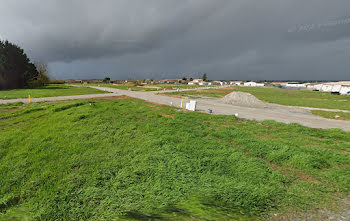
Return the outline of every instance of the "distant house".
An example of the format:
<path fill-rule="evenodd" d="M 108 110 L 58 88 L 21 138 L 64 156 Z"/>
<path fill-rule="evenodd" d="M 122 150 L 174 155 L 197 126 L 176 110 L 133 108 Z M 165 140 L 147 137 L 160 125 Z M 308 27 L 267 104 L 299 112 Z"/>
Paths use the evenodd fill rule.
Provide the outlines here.
<path fill-rule="evenodd" d="M 204 79 L 193 79 L 192 81 L 188 82 L 188 85 L 203 85 L 204 83 L 202 82 L 206 82 L 202 80 Z"/>
<path fill-rule="evenodd" d="M 285 87 L 290 88 L 306 88 L 307 86 L 307 85 L 303 83 L 294 82 L 290 82 L 286 84 L 285 83 Z"/>
<path fill-rule="evenodd" d="M 349 95 L 350 93 L 350 81 L 341 81 L 337 82 L 332 82 L 324 83 L 321 88 L 320 91 L 329 92 L 336 94 Z"/>
<path fill-rule="evenodd" d="M 339 92 L 340 94 L 345 95 L 350 95 L 350 86 L 342 86 Z"/>
<path fill-rule="evenodd" d="M 224 82 L 220 81 L 212 81 L 212 85 L 222 85 L 220 86 L 224 85 Z"/>
<path fill-rule="evenodd" d="M 320 91 L 327 92 L 331 92 L 333 87 L 333 85 L 327 84 L 323 84 L 321 89 L 320 90 Z"/>
<path fill-rule="evenodd" d="M 256 87 L 257 83 L 255 82 L 246 82 L 242 85 L 244 86 L 249 87 Z"/>
<path fill-rule="evenodd" d="M 165 78 L 164 83 L 169 84 L 177 84 L 182 83 L 183 80 L 181 79 L 166 79 Z"/>
<path fill-rule="evenodd" d="M 230 81 L 230 85 L 234 85 L 239 86 L 243 85 L 243 81 Z"/>
<path fill-rule="evenodd" d="M 313 90 L 320 91 L 321 91 L 321 90 L 323 86 L 323 84 L 316 84 L 315 86 L 314 84 Z"/>

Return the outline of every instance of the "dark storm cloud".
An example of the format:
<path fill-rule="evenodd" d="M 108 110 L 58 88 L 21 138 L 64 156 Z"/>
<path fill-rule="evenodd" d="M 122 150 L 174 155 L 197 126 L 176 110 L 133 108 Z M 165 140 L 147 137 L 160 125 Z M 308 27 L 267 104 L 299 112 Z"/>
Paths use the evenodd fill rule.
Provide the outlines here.
<path fill-rule="evenodd" d="M 266 0 L 260 1 L 254 0 L 151 0 L 87 1 L 6 1 L 2 2 L 0 10 L 0 36 L 20 44 L 30 55 L 33 59 L 49 62 L 51 72 L 55 77 L 68 78 L 100 78 L 107 74 L 113 78 L 157 78 L 180 77 L 186 74 L 194 76 L 208 71 L 210 78 L 229 79 L 344 79 L 348 78 L 350 47 L 350 0 Z"/>

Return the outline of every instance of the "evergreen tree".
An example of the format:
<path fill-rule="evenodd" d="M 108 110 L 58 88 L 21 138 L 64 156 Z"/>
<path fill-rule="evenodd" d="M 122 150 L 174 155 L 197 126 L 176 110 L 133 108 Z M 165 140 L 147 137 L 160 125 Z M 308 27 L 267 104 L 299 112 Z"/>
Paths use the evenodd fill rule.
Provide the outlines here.
<path fill-rule="evenodd" d="M 7 41 L 0 41 L 0 89 L 6 89 L 23 88 L 27 86 L 30 86 L 31 82 L 35 81 L 38 76 L 38 73 L 33 63 L 31 63 L 29 59 L 22 49 L 18 46 Z"/>
<path fill-rule="evenodd" d="M 202 77 L 202 80 L 205 81 L 207 80 L 207 74 L 205 72 Z"/>

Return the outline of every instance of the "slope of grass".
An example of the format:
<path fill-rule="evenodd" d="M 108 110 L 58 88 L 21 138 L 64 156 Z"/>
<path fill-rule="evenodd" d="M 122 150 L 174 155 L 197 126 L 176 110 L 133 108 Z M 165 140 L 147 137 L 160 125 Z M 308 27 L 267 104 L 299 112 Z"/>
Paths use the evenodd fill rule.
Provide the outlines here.
<path fill-rule="evenodd" d="M 216 97 L 218 98 L 223 97 L 229 93 L 233 91 L 239 91 L 246 92 L 250 93 L 255 96 L 259 99 L 266 102 L 292 106 L 314 107 L 317 108 L 338 109 L 343 110 L 350 110 L 350 96 L 333 95 L 328 92 L 320 92 L 303 90 L 289 89 L 271 88 L 263 87 L 265 88 L 249 87 L 230 87 L 232 88 L 220 89 L 213 89 L 173 93 L 170 94 L 176 95 L 189 96 L 187 95 L 198 96 Z"/>
<path fill-rule="evenodd" d="M 86 87 L 75 87 L 63 85 L 48 85 L 46 86 L 40 87 L 32 89 L 20 89 L 6 90 L 0 91 L 0 99 L 5 99 L 24 98 L 28 98 L 29 94 L 32 98 L 41 97 L 46 97 L 63 96 L 76 95 L 91 94 L 95 94 L 106 93 L 106 92 Z"/>
<path fill-rule="evenodd" d="M 330 206 L 336 198 L 347 195 L 350 189 L 350 134 L 339 130 L 322 130 L 312 129 L 293 124 L 288 125 L 270 121 L 262 122 L 248 121 L 229 116 L 216 116 L 192 112 L 186 113 L 171 107 L 157 105 L 134 99 L 123 99 L 90 100 L 46 103 L 2 105 L 0 111 L 0 217 L 7 218 L 16 217 L 31 217 L 35 219 L 66 220 L 126 219 L 130 220 L 141 219 L 193 220 L 205 219 L 220 220 L 247 220 L 273 213 L 282 213 L 286 211 L 306 211 L 312 208 Z"/>
<path fill-rule="evenodd" d="M 350 121 L 350 113 L 342 112 L 336 112 L 324 111 L 316 110 L 312 110 L 311 112 L 316 115 L 327 118 L 332 119 L 342 120 L 346 120 Z"/>

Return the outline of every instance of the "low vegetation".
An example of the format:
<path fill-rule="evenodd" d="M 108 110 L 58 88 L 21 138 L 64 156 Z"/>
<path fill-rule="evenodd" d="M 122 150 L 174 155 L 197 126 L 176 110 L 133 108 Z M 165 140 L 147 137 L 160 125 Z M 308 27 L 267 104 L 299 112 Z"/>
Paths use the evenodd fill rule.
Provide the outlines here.
<path fill-rule="evenodd" d="M 311 112 L 316 115 L 327 118 L 331 119 L 342 120 L 349 120 L 350 122 L 350 113 L 346 112 L 336 112 L 324 111 L 316 110 L 312 110 Z"/>
<path fill-rule="evenodd" d="M 350 110 L 350 96 L 334 95 L 328 92 L 320 92 L 304 90 L 288 89 L 272 88 L 242 87 L 230 87 L 232 88 L 220 89 L 210 89 L 206 90 L 190 91 L 178 92 L 170 93 L 171 95 L 192 96 L 200 96 L 215 97 L 219 98 L 224 96 L 233 91 L 237 91 L 246 92 L 250 93 L 255 96 L 259 99 L 266 102 L 292 106 L 299 106 L 319 108 L 335 109 L 346 110 Z"/>
<path fill-rule="evenodd" d="M 46 86 L 39 87 L 32 89 L 20 89 L 6 90 L 0 91 L 0 99 L 7 99 L 24 98 L 28 98 L 29 94 L 32 98 L 39 97 L 44 97 L 65 96 L 74 95 L 93 94 L 108 93 L 106 92 L 87 87 L 75 87 L 64 85 L 48 85 Z"/>
<path fill-rule="evenodd" d="M 201 97 L 208 97 L 221 98 L 236 90 L 234 87 L 225 87 L 227 88 L 222 88 L 216 89 L 218 88 L 208 89 L 202 89 L 194 91 L 188 91 L 172 92 L 163 94 L 161 95 L 179 96 L 183 96 L 196 98 Z"/>
<path fill-rule="evenodd" d="M 350 134 L 337 129 L 325 130 L 307 128 L 296 124 L 284 124 L 271 121 L 259 122 L 239 119 L 232 116 L 217 116 L 192 112 L 184 112 L 172 107 L 158 105 L 135 99 L 117 98 L 110 98 L 24 105 L 18 104 L 0 105 L 0 217 L 9 219 L 15 217 L 31 217 L 35 219 L 65 220 L 128 219 L 132 220 L 139 219 L 196 220 L 201 219 L 224 220 L 232 219 L 239 220 L 254 219 L 258 216 L 267 217 L 272 213 L 278 214 L 326 207 L 330 208 L 337 199 L 348 195 L 350 190 Z"/>
<path fill-rule="evenodd" d="M 140 91 L 160 91 L 165 89 L 168 90 L 176 90 L 177 88 L 184 89 L 190 89 L 203 87 L 207 87 L 209 86 L 190 85 L 186 85 L 180 84 L 176 85 L 172 84 L 164 84 L 144 85 L 124 84 L 87 84 L 90 86 L 97 86 L 114 88 L 123 90 Z"/>

